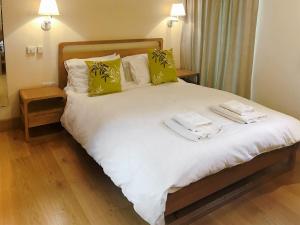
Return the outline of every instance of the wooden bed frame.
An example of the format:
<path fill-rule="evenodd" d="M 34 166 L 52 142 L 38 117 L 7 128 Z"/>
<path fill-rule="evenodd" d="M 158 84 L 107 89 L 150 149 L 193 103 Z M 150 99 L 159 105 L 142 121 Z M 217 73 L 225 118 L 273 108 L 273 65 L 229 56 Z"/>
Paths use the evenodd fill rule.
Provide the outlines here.
<path fill-rule="evenodd" d="M 174 193 L 168 195 L 166 207 L 165 216 L 169 216 L 192 204 L 213 194 L 255 173 L 280 162 L 286 162 L 291 169 L 295 163 L 296 157 L 296 151 L 300 148 L 300 144 L 298 143 L 290 147 L 283 148 L 267 153 L 261 155 L 248 162 L 222 171 L 216 174 L 209 176 L 181 189 Z M 59 87 L 64 88 L 67 83 L 67 73 L 64 66 L 64 61 L 73 58 L 85 58 L 108 55 L 115 53 L 120 54 L 121 57 L 138 54 L 146 53 L 149 48 L 163 48 L 163 39 L 159 38 L 155 38 L 153 39 L 141 39 L 119 40 L 94 41 L 72 42 L 67 42 L 59 44 Z"/>

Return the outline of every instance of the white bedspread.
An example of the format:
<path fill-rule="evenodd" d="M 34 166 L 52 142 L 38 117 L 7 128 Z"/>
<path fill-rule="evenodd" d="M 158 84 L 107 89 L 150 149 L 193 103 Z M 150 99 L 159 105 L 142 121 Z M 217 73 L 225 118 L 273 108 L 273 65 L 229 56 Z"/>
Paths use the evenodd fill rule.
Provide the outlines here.
<path fill-rule="evenodd" d="M 180 82 L 134 89 L 119 93 L 96 97 L 88 97 L 84 94 L 68 93 L 67 105 L 62 120 L 63 125 L 73 136 L 102 167 L 104 171 L 121 190 L 131 203 L 132 202 L 137 213 L 150 224 L 163 224 L 165 205 L 168 193 L 171 188 L 184 187 L 200 179 L 232 166 L 249 161 L 259 154 L 294 144 L 300 141 L 300 121 L 229 93 Z M 194 111 L 199 113 L 223 126 L 223 132 L 211 139 L 207 139 L 199 142 L 192 142 L 185 139 L 164 126 L 162 121 L 184 111 Z M 210 106 L 219 104 L 235 99 L 253 106 L 258 110 L 267 114 L 267 118 L 260 122 L 246 125 L 238 124 L 213 113 L 209 110 Z"/>

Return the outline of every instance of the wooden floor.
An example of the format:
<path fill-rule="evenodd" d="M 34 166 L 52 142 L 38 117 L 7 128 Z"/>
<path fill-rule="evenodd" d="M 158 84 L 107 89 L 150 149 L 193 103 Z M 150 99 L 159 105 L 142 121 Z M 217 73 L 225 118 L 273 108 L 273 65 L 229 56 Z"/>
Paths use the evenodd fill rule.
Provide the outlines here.
<path fill-rule="evenodd" d="M 21 131 L 0 132 L 0 225 L 87 225 L 91 224 L 98 225 L 128 225 L 145 224 L 135 213 L 131 205 L 122 194 L 104 174 L 102 170 L 80 147 L 69 135 L 65 134 L 55 138 L 48 142 L 31 144 L 24 143 Z M 295 170 L 281 175 L 253 190 L 247 194 L 193 223 L 193 225 L 295 225 L 300 224 L 300 160 L 299 153 Z"/>

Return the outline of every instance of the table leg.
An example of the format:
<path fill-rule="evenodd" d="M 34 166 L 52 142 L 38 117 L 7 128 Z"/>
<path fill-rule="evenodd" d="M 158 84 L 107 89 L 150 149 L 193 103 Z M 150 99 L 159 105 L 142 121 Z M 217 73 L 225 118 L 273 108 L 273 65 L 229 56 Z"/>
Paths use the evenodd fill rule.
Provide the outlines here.
<path fill-rule="evenodd" d="M 197 85 L 200 85 L 201 83 L 201 77 L 199 73 L 197 76 Z"/>

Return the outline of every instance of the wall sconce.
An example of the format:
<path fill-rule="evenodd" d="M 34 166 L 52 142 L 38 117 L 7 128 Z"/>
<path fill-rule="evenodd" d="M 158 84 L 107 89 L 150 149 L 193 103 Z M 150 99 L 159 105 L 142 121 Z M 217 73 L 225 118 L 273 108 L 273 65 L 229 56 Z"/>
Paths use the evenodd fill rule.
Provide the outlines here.
<path fill-rule="evenodd" d="M 44 16 L 44 20 L 41 25 L 42 30 L 47 31 L 51 30 L 52 16 L 56 16 L 59 15 L 59 11 L 57 5 L 56 0 L 41 0 L 40 5 L 39 12 L 38 14 L 42 16 Z"/>
<path fill-rule="evenodd" d="M 171 15 L 171 16 L 168 22 L 168 27 L 172 27 L 174 22 L 178 22 L 179 18 L 177 17 L 181 17 L 186 16 L 185 8 L 184 7 L 183 3 L 179 3 L 175 4 L 172 4 Z"/>

